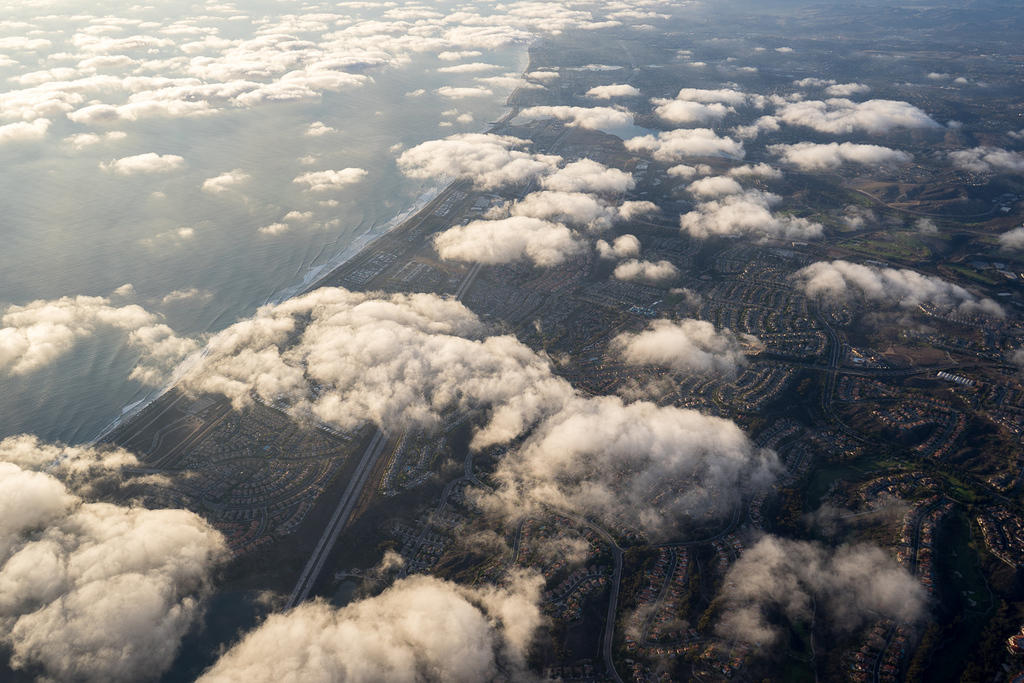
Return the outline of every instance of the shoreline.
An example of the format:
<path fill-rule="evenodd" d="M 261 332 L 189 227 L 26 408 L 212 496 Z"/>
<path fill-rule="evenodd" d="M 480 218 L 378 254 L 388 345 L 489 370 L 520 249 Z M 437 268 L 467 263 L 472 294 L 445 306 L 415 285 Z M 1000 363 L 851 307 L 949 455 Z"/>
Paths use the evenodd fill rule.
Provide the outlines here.
<path fill-rule="evenodd" d="M 357 237 L 335 255 L 319 266 L 311 266 L 303 275 L 301 281 L 270 296 L 263 305 L 278 304 L 317 289 L 340 269 L 360 255 L 380 239 L 418 219 L 422 213 L 459 183 L 458 179 L 444 178 L 436 184 L 423 191 L 411 205 L 385 222 L 381 228 L 372 227 Z M 145 396 L 122 407 L 122 412 L 85 443 L 91 445 L 101 443 L 112 433 L 135 417 L 178 385 L 182 377 L 206 352 L 205 348 L 186 358 L 173 369 L 171 378 L 161 387 Z M 520 89 L 516 88 L 506 98 L 506 113 L 487 127 L 484 133 L 493 133 L 505 126 L 518 115 L 520 107 L 511 103 Z"/>

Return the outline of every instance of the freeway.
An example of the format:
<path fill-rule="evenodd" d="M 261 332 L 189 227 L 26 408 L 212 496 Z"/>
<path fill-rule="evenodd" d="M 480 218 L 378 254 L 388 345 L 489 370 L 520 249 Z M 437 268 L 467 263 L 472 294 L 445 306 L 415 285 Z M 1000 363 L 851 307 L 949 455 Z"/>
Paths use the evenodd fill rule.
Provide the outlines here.
<path fill-rule="evenodd" d="M 479 262 L 475 262 L 472 266 L 455 292 L 455 299 L 461 301 L 481 269 L 483 264 Z"/>
<path fill-rule="evenodd" d="M 304 601 L 311 592 L 327 558 L 349 520 L 362 491 L 379 458 L 385 453 L 388 440 L 378 428 L 365 451 L 349 483 L 311 556 L 307 562 L 284 608 L 289 609 Z M 461 298 L 471 285 L 482 265 L 476 262 L 459 285 L 456 294 L 457 298 Z M 452 488 L 462 479 L 450 482 L 441 501 L 440 510 Z M 466 464 L 466 478 L 473 480 L 471 458 L 468 456 Z M 426 529 L 420 535 L 420 542 Z"/>
<path fill-rule="evenodd" d="M 602 538 L 611 548 L 614 561 L 614 568 L 610 590 L 609 602 L 602 644 L 602 652 L 606 668 L 609 676 L 618 683 L 623 683 L 622 679 L 616 670 L 613 659 L 613 647 L 616 613 L 623 568 L 623 551 L 609 532 L 602 527 L 589 521 L 585 518 L 564 510 L 557 510 L 558 514 L 588 528 Z"/>
<path fill-rule="evenodd" d="M 347 524 L 357 501 L 377 461 L 385 451 L 388 440 L 382 432 L 378 429 L 369 443 L 332 516 L 304 568 L 284 608 L 289 609 L 304 601 L 312 590 L 327 558 L 334 546 L 338 537 Z"/>

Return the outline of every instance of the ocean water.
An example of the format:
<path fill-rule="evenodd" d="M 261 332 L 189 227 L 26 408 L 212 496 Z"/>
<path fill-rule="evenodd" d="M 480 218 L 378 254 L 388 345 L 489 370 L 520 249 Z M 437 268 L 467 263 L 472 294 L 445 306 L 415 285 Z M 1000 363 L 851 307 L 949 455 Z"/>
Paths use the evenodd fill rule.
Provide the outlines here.
<path fill-rule="evenodd" d="M 86 129 L 56 116 L 44 141 L 0 146 L 0 313 L 9 305 L 76 295 L 110 296 L 113 304 L 137 303 L 161 316 L 178 334 L 202 337 L 251 314 L 259 306 L 297 291 L 313 272 L 339 257 L 354 242 L 384 228 L 432 187 L 432 183 L 403 177 L 394 164 L 401 148 L 458 132 L 480 132 L 502 115 L 509 90 L 492 86 L 493 96 L 450 100 L 434 92 L 443 85 L 475 85 L 472 77 L 522 71 L 527 61 L 526 44 L 488 52 L 471 60 L 496 64 L 501 70 L 483 74 L 438 73 L 437 67 L 451 65 L 428 53 L 403 65 L 364 70 L 373 81 L 361 87 L 301 101 L 270 103 L 193 118 L 149 118 L 107 126 L 127 135 L 74 152 L 63 138 Z M 56 361 L 24 375 L 0 374 L 0 437 L 24 432 L 76 444 L 94 438 L 126 408 L 152 395 L 154 389 L 127 378 L 139 357 L 122 331 L 104 330 L 78 341 Z M 100 169 L 101 162 L 145 152 L 180 155 L 185 167 L 172 173 L 121 177 Z M 369 172 L 364 180 L 335 192 L 312 195 L 291 181 L 302 172 L 359 167 Z M 237 168 L 252 176 L 241 193 L 210 194 L 201 190 L 203 180 Z M 259 228 L 280 222 L 290 211 L 313 213 L 278 235 L 261 234 Z M 473 121 L 441 128 L 453 108 L 473 116 Z M 309 124 L 320 121 L 336 131 L 315 138 L 305 134 Z M 0 68 L 0 81 L 29 69 L 23 64 Z M 129 282 L 135 293 L 119 299 L 111 292 Z M 165 299 L 169 293 L 196 290 L 193 296 Z M 408 93 L 422 89 L 427 93 L 411 98 Z"/>

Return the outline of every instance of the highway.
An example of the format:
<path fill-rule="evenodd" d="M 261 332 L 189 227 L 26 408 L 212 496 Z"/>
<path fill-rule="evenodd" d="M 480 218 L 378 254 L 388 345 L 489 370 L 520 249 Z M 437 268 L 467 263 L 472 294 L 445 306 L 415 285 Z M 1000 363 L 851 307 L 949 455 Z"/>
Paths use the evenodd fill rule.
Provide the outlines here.
<path fill-rule="evenodd" d="M 377 461 L 385 450 L 388 440 L 378 428 L 371 440 L 336 507 L 332 516 L 304 568 L 284 608 L 289 609 L 304 601 L 310 594 L 338 537 L 347 524 L 357 501 Z"/>
<path fill-rule="evenodd" d="M 469 288 L 480 271 L 483 264 L 479 262 L 475 262 L 472 266 L 455 292 L 455 296 L 456 300 L 461 300 Z"/>
<path fill-rule="evenodd" d="M 582 517 L 564 510 L 556 510 L 558 514 L 588 528 L 601 537 L 611 548 L 614 561 L 614 568 L 610 590 L 609 602 L 602 644 L 602 654 L 608 674 L 616 683 L 624 683 L 615 668 L 613 657 L 613 648 L 615 621 L 623 567 L 623 551 L 609 532 L 602 527 L 593 523 Z"/>
<path fill-rule="evenodd" d="M 382 455 L 388 442 L 382 431 L 378 428 L 366 449 L 345 491 L 339 501 L 332 516 L 304 568 L 284 608 L 288 610 L 306 600 L 312 591 L 327 559 L 337 540 L 347 524 L 363 489 L 378 460 Z M 481 263 L 474 263 L 456 290 L 456 298 L 461 298 L 469 288 L 482 267 Z M 438 509 L 443 506 L 450 491 L 461 479 L 449 483 Z M 466 477 L 473 480 L 471 458 L 467 458 L 466 469 Z M 421 538 L 426 533 L 426 528 L 420 534 Z"/>

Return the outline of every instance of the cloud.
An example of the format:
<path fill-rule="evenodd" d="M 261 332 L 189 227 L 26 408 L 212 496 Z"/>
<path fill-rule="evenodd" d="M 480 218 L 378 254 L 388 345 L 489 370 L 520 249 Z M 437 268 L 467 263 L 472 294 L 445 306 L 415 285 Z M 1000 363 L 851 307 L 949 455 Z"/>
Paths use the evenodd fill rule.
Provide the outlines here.
<path fill-rule="evenodd" d="M 950 152 L 949 157 L 958 168 L 978 173 L 1001 171 L 1016 173 L 1024 173 L 1024 154 L 995 147 L 983 146 L 970 149 Z"/>
<path fill-rule="evenodd" d="M 498 65 L 479 62 L 467 63 L 437 68 L 438 73 L 476 73 L 499 70 L 503 68 Z"/>
<path fill-rule="evenodd" d="M 562 106 L 538 106 L 526 108 L 518 114 L 525 118 L 554 118 L 565 121 L 570 126 L 596 130 L 619 128 L 633 124 L 633 116 L 630 112 L 610 107 L 579 107 L 560 105 Z"/>
<path fill-rule="evenodd" d="M 1017 227 L 999 235 L 998 240 L 999 247 L 1006 251 L 1015 251 L 1024 250 L 1024 227 Z"/>
<path fill-rule="evenodd" d="M 0 319 L 0 367 L 16 374 L 23 374 L 37 369 L 51 362 L 70 349 L 74 342 L 92 334 L 102 325 L 127 330 L 154 324 L 156 317 L 135 304 L 119 307 L 111 306 L 108 298 L 80 296 L 62 298 L 55 300 L 38 300 L 22 306 L 14 305 L 7 308 Z"/>
<path fill-rule="evenodd" d="M 680 372 L 717 373 L 732 377 L 736 375 L 737 369 L 747 364 L 738 336 L 725 329 L 719 331 L 709 322 L 692 319 L 684 319 L 679 321 L 655 320 L 642 332 L 620 334 L 612 340 L 610 351 L 618 355 L 625 363 L 633 365 L 653 365 L 667 367 Z M 746 341 L 757 340 L 749 335 L 743 335 Z"/>
<path fill-rule="evenodd" d="M 612 84 L 610 85 L 596 86 L 589 89 L 585 94 L 586 97 L 597 99 L 610 99 L 620 97 L 630 97 L 639 96 L 640 92 L 636 87 L 626 84 Z"/>
<path fill-rule="evenodd" d="M 37 300 L 24 305 L 12 305 L 6 309 L 0 319 L 0 369 L 16 374 L 24 374 L 38 369 L 54 361 L 68 351 L 78 341 L 93 335 L 103 328 L 119 329 L 129 334 L 128 341 L 142 352 L 142 365 L 137 370 L 139 379 L 146 377 L 152 379 L 162 370 L 167 369 L 198 347 L 194 341 L 177 337 L 158 317 L 137 305 L 113 306 L 107 297 L 76 296 L 50 300 Z"/>
<path fill-rule="evenodd" d="M 742 158 L 745 152 L 742 143 L 727 137 L 719 137 L 713 130 L 705 128 L 679 129 L 629 139 L 624 142 L 627 149 L 634 152 L 650 151 L 655 160 L 666 162 L 674 162 L 686 157 L 722 156 L 729 158 Z"/>
<path fill-rule="evenodd" d="M 71 135 L 64 138 L 64 141 L 77 151 L 87 148 L 105 141 L 114 141 L 124 139 L 128 136 L 124 131 L 110 131 L 103 134 L 83 133 Z"/>
<path fill-rule="evenodd" d="M 195 228 L 187 226 L 181 226 L 177 228 L 159 233 L 153 237 L 141 240 L 142 243 L 150 246 L 169 241 L 180 243 L 195 237 L 196 232 Z"/>
<path fill-rule="evenodd" d="M 845 83 L 843 84 L 836 84 L 828 86 L 825 90 L 826 94 L 835 97 L 848 97 L 854 95 L 863 94 L 869 92 L 871 88 L 865 84 L 857 83 Z"/>
<path fill-rule="evenodd" d="M 535 217 L 519 215 L 497 220 L 474 221 L 462 226 L 454 226 L 434 237 L 434 246 L 442 259 L 478 262 L 488 264 L 506 263 L 527 259 L 540 266 L 553 266 L 582 251 L 585 245 L 575 234 L 564 225 Z"/>
<path fill-rule="evenodd" d="M 337 132 L 336 130 L 320 121 L 315 121 L 308 126 L 305 132 L 305 136 L 316 137 L 325 135 L 330 133 Z"/>
<path fill-rule="evenodd" d="M 912 160 L 912 156 L 905 152 L 878 145 L 860 144 L 846 142 L 821 144 L 808 142 L 801 142 L 796 144 L 782 145 L 770 145 L 767 150 L 779 156 L 786 162 L 804 170 L 813 170 L 834 169 L 847 162 L 868 165 L 890 165 L 907 163 Z"/>
<path fill-rule="evenodd" d="M 251 176 L 246 172 L 241 169 L 234 169 L 216 176 L 206 179 L 201 186 L 202 191 L 213 194 L 219 194 L 236 190 L 239 186 L 244 184 L 250 180 Z"/>
<path fill-rule="evenodd" d="M 348 185 L 360 182 L 369 174 L 365 169 L 351 167 L 338 170 L 327 170 L 304 173 L 293 179 L 293 183 L 307 186 L 306 190 L 310 192 L 317 192 L 336 191 Z"/>
<path fill-rule="evenodd" d="M 1002 308 L 990 298 L 978 299 L 964 288 L 935 276 L 927 276 L 911 270 L 861 265 L 842 260 L 816 262 L 796 272 L 794 276 L 800 287 L 810 296 L 820 296 L 839 301 L 855 298 L 886 303 L 893 306 L 912 308 L 927 304 L 964 313 L 982 313 L 999 317 L 1004 315 Z"/>
<path fill-rule="evenodd" d="M 568 164 L 542 180 L 542 184 L 546 189 L 567 192 L 623 193 L 634 188 L 636 183 L 631 174 L 619 169 L 609 168 L 599 163 L 589 159 L 582 159 Z"/>
<path fill-rule="evenodd" d="M 507 585 L 467 587 L 429 576 L 413 576 L 399 580 L 378 595 L 335 608 L 324 602 L 307 603 L 283 614 L 274 614 L 230 649 L 199 680 L 203 683 L 274 683 L 284 680 L 323 681 L 360 681 L 383 680 L 408 681 L 478 681 L 525 674 L 526 659 L 531 642 L 543 619 L 538 605 L 544 580 L 534 573 L 513 576 Z"/>
<path fill-rule="evenodd" d="M 613 259 L 634 258 L 639 257 L 641 246 L 639 239 L 631 234 L 626 234 L 618 237 L 610 244 L 604 240 L 597 240 L 596 247 L 601 258 L 608 259 Z"/>
<path fill-rule="evenodd" d="M 696 175 L 707 175 L 713 172 L 710 166 L 705 164 L 699 164 L 695 166 L 680 164 L 668 168 L 666 172 L 669 176 L 687 179 L 694 177 Z"/>
<path fill-rule="evenodd" d="M 705 198 L 742 193 L 743 189 L 737 181 L 729 177 L 723 176 L 714 176 L 700 179 L 690 184 L 687 189 L 690 193 L 696 197 Z"/>
<path fill-rule="evenodd" d="M 890 556 L 878 547 L 868 545 L 842 546 L 834 550 L 809 542 L 766 536 L 742 554 L 726 575 L 720 598 L 723 602 L 722 616 L 716 627 L 717 633 L 727 638 L 764 646 L 770 645 L 782 636 L 782 631 L 768 615 L 780 613 L 791 622 L 808 622 L 824 618 L 832 629 L 849 632 L 875 619 L 888 618 L 900 623 L 914 623 L 924 615 L 926 607 L 926 593 L 921 585 Z"/>
<path fill-rule="evenodd" d="M 48 130 L 50 125 L 50 120 L 39 118 L 29 122 L 16 122 L 4 125 L 0 125 L 0 144 L 36 140 L 42 139 Z"/>
<path fill-rule="evenodd" d="M 494 94 L 492 90 L 482 87 L 466 87 L 444 86 L 436 90 L 437 94 L 443 97 L 456 100 L 477 97 L 482 97 L 491 96 Z"/>
<path fill-rule="evenodd" d="M 669 261 L 661 260 L 656 262 L 631 259 L 617 265 L 613 274 L 616 279 L 627 281 L 635 281 L 658 285 L 663 285 L 677 279 L 679 275 L 678 269 Z"/>
<path fill-rule="evenodd" d="M 204 301 L 211 299 L 214 296 L 212 292 L 205 290 L 200 290 L 196 288 L 174 290 L 165 295 L 161 300 L 161 304 L 165 305 L 178 302 L 195 300 Z"/>
<path fill-rule="evenodd" d="M 636 217 L 658 212 L 660 207 L 649 201 L 625 201 L 618 208 L 618 217 L 622 220 L 630 220 Z"/>
<path fill-rule="evenodd" d="M 184 159 L 180 156 L 170 154 L 162 155 L 150 152 L 121 158 L 108 162 L 102 162 L 99 168 L 120 175 L 129 175 L 171 172 L 183 168 L 185 164 Z"/>
<path fill-rule="evenodd" d="M 0 640 L 10 651 L 12 668 L 40 667 L 47 676 L 56 680 L 131 681 L 151 678 L 169 668 L 182 638 L 198 616 L 211 588 L 211 571 L 228 556 L 222 536 L 195 514 L 184 510 L 155 510 L 84 501 L 60 479 L 75 481 L 100 470 L 116 470 L 135 461 L 124 451 L 48 445 L 25 435 L 0 441 Z"/>
<path fill-rule="evenodd" d="M 777 113 L 780 120 L 789 125 L 808 127 L 823 133 L 844 134 L 860 131 L 877 134 L 886 133 L 898 128 L 911 129 L 942 128 L 922 110 L 906 102 L 889 100 L 869 100 L 861 103 L 839 98 L 824 101 L 805 101 L 789 103 L 780 107 Z"/>
<path fill-rule="evenodd" d="M 805 88 L 810 87 L 824 87 L 836 84 L 835 79 L 823 79 L 815 77 L 808 77 L 793 81 L 794 85 Z"/>
<path fill-rule="evenodd" d="M 680 228 L 692 236 L 701 239 L 716 235 L 746 235 L 790 239 L 810 239 L 822 237 L 822 225 L 804 218 L 789 216 L 775 216 L 770 209 L 781 200 L 780 196 L 758 190 L 747 190 L 741 194 L 728 195 L 718 200 L 702 202 L 695 210 L 680 216 Z"/>
<path fill-rule="evenodd" d="M 588 228 L 595 231 L 609 228 L 620 216 L 616 208 L 594 196 L 586 193 L 545 190 L 532 193 L 512 205 L 510 211 L 513 216 L 528 216 Z"/>
<path fill-rule="evenodd" d="M 526 77 L 532 80 L 536 80 L 544 82 L 556 80 L 561 77 L 560 73 L 556 71 L 549 71 L 539 70 L 526 73 Z"/>
<path fill-rule="evenodd" d="M 742 139 L 751 139 L 756 138 L 762 133 L 776 132 L 781 128 L 778 117 L 766 115 L 760 117 L 752 124 L 738 126 L 732 129 L 733 134 Z"/>
<path fill-rule="evenodd" d="M 544 86 L 539 84 L 528 81 L 519 75 L 514 73 L 501 75 L 485 77 L 477 77 L 473 80 L 498 89 L 513 90 L 517 89 L 534 90 L 544 89 Z"/>
<path fill-rule="evenodd" d="M 119 478 L 121 468 L 139 465 L 139 461 L 133 454 L 120 448 L 109 446 L 94 447 L 47 443 L 33 435 L 24 434 L 0 439 L 0 462 L 16 465 L 24 470 L 44 471 L 50 476 L 57 478 L 63 485 L 73 487 L 77 493 L 89 492 L 93 483 L 112 474 Z"/>
<path fill-rule="evenodd" d="M 939 232 L 938 227 L 932 219 L 928 218 L 920 218 L 914 222 L 914 227 L 923 234 L 936 234 Z"/>
<path fill-rule="evenodd" d="M 575 511 L 617 526 L 624 524 L 654 536 L 660 536 L 694 520 L 726 514 L 746 495 L 772 481 L 778 464 L 772 452 L 757 449 L 734 423 L 694 411 L 642 402 L 627 404 L 615 396 L 573 400 L 563 410 L 538 426 L 518 451 L 501 459 L 493 475 L 499 489 L 479 497 L 484 509 L 516 519 L 546 505 Z"/>
<path fill-rule="evenodd" d="M 527 141 L 515 137 L 490 134 L 457 134 L 444 139 L 425 142 L 404 152 L 398 159 L 398 166 L 405 175 L 415 178 L 433 178 L 454 177 L 473 181 L 477 187 L 491 189 L 506 185 L 523 183 L 554 172 L 562 158 L 556 156 L 531 154 L 518 149 L 528 145 Z"/>
<path fill-rule="evenodd" d="M 751 177 L 769 179 L 781 179 L 783 176 L 782 172 L 763 162 L 753 165 L 743 165 L 730 169 L 727 174 L 730 177 L 736 178 Z"/>
<path fill-rule="evenodd" d="M 740 106 L 752 101 L 759 103 L 763 100 L 760 96 L 754 96 L 732 89 L 710 89 L 682 88 L 677 94 L 675 99 L 679 101 L 686 101 L 706 103 L 722 103 L 734 106 Z"/>
<path fill-rule="evenodd" d="M 720 103 L 705 104 L 700 102 L 659 99 L 655 99 L 651 101 L 656 105 L 655 112 L 659 118 L 669 123 L 676 124 L 704 124 L 714 122 L 723 118 L 728 114 L 736 112 L 734 108 Z"/>
<path fill-rule="evenodd" d="M 464 51 L 443 51 L 437 54 L 437 58 L 443 61 L 457 61 L 461 59 L 480 56 L 483 54 L 478 50 L 466 50 Z"/>
<path fill-rule="evenodd" d="M 259 228 L 258 231 L 261 234 L 274 236 L 277 235 L 282 234 L 290 230 L 290 226 L 288 223 L 276 222 Z"/>

